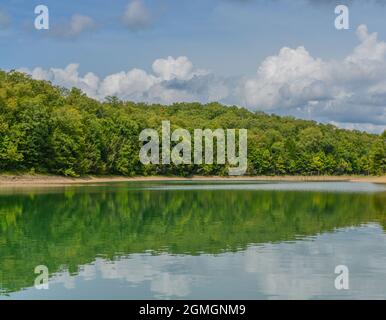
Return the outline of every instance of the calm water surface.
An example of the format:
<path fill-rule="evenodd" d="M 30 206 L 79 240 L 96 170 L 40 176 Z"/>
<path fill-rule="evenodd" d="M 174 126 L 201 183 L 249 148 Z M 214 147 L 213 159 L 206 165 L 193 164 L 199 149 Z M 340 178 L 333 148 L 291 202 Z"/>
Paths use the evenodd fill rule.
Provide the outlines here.
<path fill-rule="evenodd" d="M 301 183 L 259 182 L 224 182 L 210 183 L 181 181 L 164 183 L 120 183 L 54 188 L 0 189 L 0 299 L 177 299 L 299 299 L 386 298 L 386 185 L 342 182 Z M 335 266 L 344 264 L 349 268 L 350 290 L 335 290 Z M 49 290 L 34 289 L 35 269 L 39 265 L 46 265 L 50 273 Z"/>

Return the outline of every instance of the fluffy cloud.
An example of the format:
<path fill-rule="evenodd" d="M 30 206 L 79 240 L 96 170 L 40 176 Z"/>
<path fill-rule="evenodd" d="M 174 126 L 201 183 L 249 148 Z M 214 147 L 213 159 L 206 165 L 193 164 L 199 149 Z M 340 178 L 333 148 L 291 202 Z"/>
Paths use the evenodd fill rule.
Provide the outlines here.
<path fill-rule="evenodd" d="M 45 80 L 50 81 L 55 84 L 61 86 L 69 88 L 76 87 L 81 89 L 90 96 L 97 98 L 96 94 L 99 88 L 100 84 L 100 79 L 91 72 L 82 77 L 79 74 L 78 70 L 79 64 L 69 64 L 66 68 L 62 69 L 58 68 L 52 68 L 48 70 L 45 70 L 39 67 L 34 69 L 31 71 L 27 69 L 21 69 L 21 71 L 31 74 L 32 78 L 39 80 Z"/>
<path fill-rule="evenodd" d="M 321 121 L 335 121 L 339 123 L 361 123 L 369 128 L 369 124 L 386 126 L 386 63 L 385 59 L 386 49 L 386 43 L 378 40 L 376 33 L 370 34 L 364 24 L 357 28 L 357 34 L 360 44 L 342 61 L 325 61 L 312 57 L 304 47 L 293 49 L 285 47 L 281 49 L 278 55 L 266 58 L 258 69 L 256 76 L 246 81 L 242 90 L 242 95 L 245 99 L 247 108 L 265 110 L 283 114 L 291 114 L 303 117 L 311 116 Z"/>
<path fill-rule="evenodd" d="M 179 57 L 176 59 L 170 56 L 166 59 L 158 59 L 153 63 L 152 67 L 155 74 L 156 74 L 164 80 L 168 81 L 174 79 L 185 80 L 189 80 L 193 78 L 193 76 L 197 76 L 206 74 L 206 72 L 201 70 L 195 71 L 193 69 L 193 65 L 190 60 L 186 57 Z"/>
<path fill-rule="evenodd" d="M 151 16 L 149 12 L 141 0 L 131 0 L 129 4 L 127 5 L 126 10 L 122 18 L 123 24 L 129 28 L 130 30 L 134 31 L 146 28 L 151 25 Z"/>
<path fill-rule="evenodd" d="M 134 69 L 113 74 L 101 79 L 93 73 L 88 73 L 83 76 L 78 73 L 78 64 L 71 64 L 63 69 L 52 68 L 48 70 L 37 68 L 33 70 L 24 70 L 34 78 L 48 80 L 65 87 L 79 87 L 90 96 L 101 100 L 108 96 L 115 96 L 127 100 L 162 103 L 167 104 L 184 101 L 195 101 L 204 102 L 217 101 L 227 104 L 236 104 L 254 110 L 260 110 L 338 124 L 343 127 L 379 132 L 386 128 L 386 43 L 378 40 L 376 33 L 369 33 L 365 24 L 357 28 L 359 43 L 347 57 L 340 61 L 326 61 L 312 56 L 304 47 L 293 48 L 283 47 L 277 55 L 267 57 L 259 66 L 254 76 L 237 78 L 228 78 L 220 77 L 208 71 L 195 68 L 187 57 L 170 57 L 155 60 L 150 73 L 140 69 Z"/>
<path fill-rule="evenodd" d="M 63 22 L 53 27 L 52 31 L 50 33 L 53 37 L 67 38 L 71 39 L 76 38 L 81 34 L 88 31 L 92 31 L 96 29 L 96 24 L 94 20 L 90 17 L 84 15 L 76 14 L 71 17 L 69 21 Z"/>
<path fill-rule="evenodd" d="M 207 71 L 194 68 L 190 60 L 186 57 L 182 56 L 177 58 L 170 57 L 155 60 L 152 67 L 154 72 L 152 74 L 140 69 L 133 69 L 126 72 L 121 72 L 109 75 L 102 79 L 90 72 L 83 76 L 79 75 L 79 64 L 71 64 L 63 69 L 56 68 L 52 68 L 45 70 L 39 67 L 32 70 L 26 69 L 21 69 L 21 71 L 31 74 L 34 79 L 47 80 L 55 84 L 69 88 L 73 87 L 77 87 L 81 89 L 90 96 L 101 100 L 108 96 L 116 96 L 122 99 L 135 101 L 156 102 L 169 104 L 174 102 L 199 100 L 206 101 L 209 96 L 213 96 L 217 100 L 222 99 L 221 91 L 226 90 L 217 83 L 210 85 L 208 80 L 204 79 L 210 75 Z M 206 86 L 199 88 L 194 82 L 199 83 L 205 80 Z M 205 95 L 201 100 L 199 95 Z"/>
<path fill-rule="evenodd" d="M 280 106 L 280 108 L 288 108 L 295 107 L 308 101 L 322 100 L 329 98 L 328 89 L 321 80 L 326 78 L 326 71 L 324 63 L 321 60 L 312 58 L 303 46 L 296 49 L 291 49 L 286 47 L 281 49 L 278 55 L 269 57 L 265 59 L 259 68 L 256 77 L 246 81 L 244 93 L 247 105 L 253 108 L 259 106 L 266 110 L 274 109 Z"/>

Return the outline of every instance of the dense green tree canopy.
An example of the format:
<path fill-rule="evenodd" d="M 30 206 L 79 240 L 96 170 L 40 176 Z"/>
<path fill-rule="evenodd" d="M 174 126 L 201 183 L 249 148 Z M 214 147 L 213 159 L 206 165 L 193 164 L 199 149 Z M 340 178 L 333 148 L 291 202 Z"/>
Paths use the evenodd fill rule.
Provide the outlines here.
<path fill-rule="evenodd" d="M 0 72 L 0 171 L 27 171 L 68 175 L 72 176 L 92 174 L 151 175 L 159 174 L 190 175 L 194 174 L 207 175 L 227 175 L 227 167 L 216 165 L 182 165 L 178 166 L 142 165 L 139 160 L 140 144 L 138 140 L 139 133 L 145 128 L 160 129 L 162 120 L 170 120 L 173 129 L 179 127 L 189 129 L 243 128 L 248 129 L 248 174 L 265 174 L 269 175 L 290 174 L 294 175 L 319 174 L 384 174 L 386 170 L 386 131 L 381 135 L 339 129 L 334 126 L 314 122 L 250 111 L 235 106 L 229 107 L 214 103 L 204 105 L 197 103 L 179 103 L 168 106 L 126 102 L 121 101 L 115 97 L 109 97 L 103 102 L 99 102 L 86 96 L 78 89 L 69 90 L 53 86 L 49 82 L 33 80 L 21 72 Z"/>

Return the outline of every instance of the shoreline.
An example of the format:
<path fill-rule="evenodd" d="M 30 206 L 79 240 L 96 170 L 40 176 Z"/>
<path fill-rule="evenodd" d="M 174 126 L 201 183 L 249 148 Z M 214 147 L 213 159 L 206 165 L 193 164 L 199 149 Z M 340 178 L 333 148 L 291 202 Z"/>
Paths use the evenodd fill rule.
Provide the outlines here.
<path fill-rule="evenodd" d="M 10 175 L 0 175 L 0 187 L 10 187 L 14 186 L 18 187 L 29 186 L 55 186 L 78 185 L 85 185 L 102 183 L 121 182 L 135 182 L 190 181 L 289 181 L 300 182 L 298 181 L 317 182 L 329 181 L 332 182 L 340 181 L 353 182 L 362 182 L 386 184 L 386 176 L 226 176 L 222 177 L 218 176 L 201 176 L 183 177 L 161 176 L 135 177 L 113 176 L 90 176 L 75 178 L 52 175 Z"/>

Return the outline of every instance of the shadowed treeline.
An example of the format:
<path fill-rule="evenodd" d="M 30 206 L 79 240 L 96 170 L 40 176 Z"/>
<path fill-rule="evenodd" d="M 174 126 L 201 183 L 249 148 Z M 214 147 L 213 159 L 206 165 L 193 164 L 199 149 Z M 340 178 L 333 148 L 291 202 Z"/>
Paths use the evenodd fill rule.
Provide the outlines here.
<path fill-rule="evenodd" d="M 81 188 L 71 187 L 59 192 L 41 193 L 35 192 L 0 195 L 0 278 L 3 290 L 9 292 L 32 286 L 35 278 L 34 269 L 36 265 L 46 264 L 52 274 L 66 267 L 72 272 L 77 272 L 80 265 L 92 262 L 98 255 L 111 259 L 115 257 L 148 251 L 195 255 L 201 253 L 216 254 L 221 252 L 243 250 L 247 245 L 292 240 L 334 230 L 341 227 L 356 226 L 364 223 L 377 222 L 386 227 L 386 192 L 373 193 L 323 192 L 247 190 L 138 190 L 119 187 L 97 187 Z"/>

